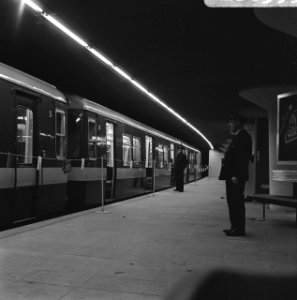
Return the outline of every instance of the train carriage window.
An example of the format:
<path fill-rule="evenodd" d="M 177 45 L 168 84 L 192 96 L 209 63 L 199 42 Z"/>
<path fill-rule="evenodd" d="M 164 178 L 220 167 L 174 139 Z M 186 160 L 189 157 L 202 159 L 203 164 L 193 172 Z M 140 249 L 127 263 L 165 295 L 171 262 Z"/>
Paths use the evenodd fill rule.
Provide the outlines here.
<path fill-rule="evenodd" d="M 132 150 L 133 157 L 133 161 L 138 162 L 142 161 L 141 160 L 141 145 L 140 138 L 134 137 L 133 138 L 133 152 Z"/>
<path fill-rule="evenodd" d="M 123 135 L 123 166 L 131 166 L 132 150 L 131 136 Z"/>
<path fill-rule="evenodd" d="M 192 167 L 194 164 L 194 153 L 192 152 L 190 152 L 189 161 L 189 163 Z"/>
<path fill-rule="evenodd" d="M 147 168 L 151 168 L 152 166 L 153 157 L 152 144 L 152 137 L 146 136 L 145 135 L 146 151 L 146 156 L 145 167 Z"/>
<path fill-rule="evenodd" d="M 198 151 L 196 154 L 196 164 L 199 166 L 201 163 L 201 159 L 200 154 Z"/>
<path fill-rule="evenodd" d="M 169 159 L 169 155 L 168 146 L 163 145 L 165 146 L 163 146 L 164 158 L 164 164 L 167 168 L 168 167 Z"/>
<path fill-rule="evenodd" d="M 64 152 L 65 145 L 66 129 L 65 131 L 66 123 L 65 125 L 66 120 L 65 116 L 65 112 L 61 110 L 56 110 L 56 154 L 57 158 L 64 158 L 64 156 L 65 150 Z"/>
<path fill-rule="evenodd" d="M 164 162 L 164 153 L 163 146 L 162 144 L 158 144 L 157 150 L 158 152 L 157 159 L 158 157 L 158 166 L 159 168 L 163 168 Z"/>
<path fill-rule="evenodd" d="M 25 107 L 19 106 L 17 108 L 17 153 L 19 156 L 19 163 L 24 164 L 32 164 L 33 160 L 33 113 L 31 109 Z"/>
<path fill-rule="evenodd" d="M 112 167 L 114 166 L 114 125 L 111 123 L 106 123 L 106 128 L 107 146 L 107 166 Z"/>
<path fill-rule="evenodd" d="M 174 152 L 174 144 L 172 143 L 170 143 L 170 161 L 173 163 L 175 159 Z"/>
<path fill-rule="evenodd" d="M 96 125 L 96 120 L 92 118 L 89 118 L 88 121 L 88 155 L 90 159 L 95 159 L 96 157 L 96 144 L 97 140 Z"/>

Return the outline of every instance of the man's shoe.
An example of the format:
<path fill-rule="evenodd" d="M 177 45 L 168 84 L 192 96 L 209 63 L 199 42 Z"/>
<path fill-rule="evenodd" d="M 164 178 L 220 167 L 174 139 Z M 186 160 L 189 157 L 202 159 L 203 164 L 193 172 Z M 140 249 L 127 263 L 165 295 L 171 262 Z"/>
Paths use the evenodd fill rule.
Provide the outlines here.
<path fill-rule="evenodd" d="M 245 236 L 245 232 L 243 231 L 238 231 L 233 230 L 225 232 L 226 236 Z"/>
<path fill-rule="evenodd" d="M 233 229 L 231 228 L 229 229 L 223 229 L 224 234 L 225 233 L 233 231 Z"/>
<path fill-rule="evenodd" d="M 179 191 L 176 189 L 172 190 L 175 191 Z"/>

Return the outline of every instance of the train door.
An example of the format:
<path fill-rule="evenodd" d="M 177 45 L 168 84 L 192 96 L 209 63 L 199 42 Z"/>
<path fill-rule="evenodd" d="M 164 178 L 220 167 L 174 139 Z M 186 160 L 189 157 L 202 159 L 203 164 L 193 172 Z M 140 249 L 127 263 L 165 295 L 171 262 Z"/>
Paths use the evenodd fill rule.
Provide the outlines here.
<path fill-rule="evenodd" d="M 114 136 L 114 124 L 109 122 L 106 122 L 106 143 L 107 141 L 106 157 L 107 161 L 106 162 L 106 169 L 107 171 L 106 176 L 105 195 L 105 199 L 108 200 L 114 199 L 115 195 L 115 181 L 116 177 L 114 157 L 115 153 L 115 149 L 114 145 L 115 141 Z"/>
<path fill-rule="evenodd" d="M 153 138 L 149 136 L 146 135 L 145 138 L 145 162 L 146 174 L 145 189 L 148 190 L 152 190 L 153 186 L 153 179 L 154 181 L 153 174 Z"/>
<path fill-rule="evenodd" d="M 38 100 L 30 95 L 16 91 L 14 96 L 15 110 L 15 151 L 16 155 L 15 160 L 14 184 L 15 196 L 12 205 L 12 222 L 15 223 L 31 219 L 35 217 L 35 212 L 37 193 L 38 176 L 36 168 L 37 140 L 37 102 Z"/>

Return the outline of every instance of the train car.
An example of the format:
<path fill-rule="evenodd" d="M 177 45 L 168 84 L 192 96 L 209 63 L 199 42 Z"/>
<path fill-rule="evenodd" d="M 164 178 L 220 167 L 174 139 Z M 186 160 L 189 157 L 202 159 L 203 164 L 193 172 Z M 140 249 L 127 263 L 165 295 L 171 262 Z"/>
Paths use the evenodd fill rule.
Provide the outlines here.
<path fill-rule="evenodd" d="M 67 175 L 64 171 L 64 164 L 66 156 L 66 149 L 67 139 L 66 135 L 67 111 L 67 103 L 64 95 L 53 86 L 36 78 L 0 63 L 0 117 L 1 121 L 0 134 L 1 138 L 0 149 L 0 227 L 2 227 L 47 215 L 63 210 L 66 202 L 67 182 Z"/>
<path fill-rule="evenodd" d="M 69 107 L 68 112 L 69 122 L 69 137 L 68 158 L 72 160 L 72 166 L 69 176 L 69 207 L 76 209 L 100 204 L 103 198 L 105 202 L 122 199 L 170 187 L 174 183 L 172 179 L 172 171 L 177 145 L 181 145 L 181 141 L 125 116 L 91 101 L 75 95 L 67 96 Z M 187 151 L 189 166 L 185 172 L 186 182 L 198 179 L 197 168 L 200 151 L 187 145 L 183 144 Z"/>
<path fill-rule="evenodd" d="M 1 136 L 0 151 L 0 228 L 21 224 L 63 213 L 67 213 L 142 194 L 168 188 L 174 184 L 172 169 L 177 147 L 183 142 L 179 140 L 91 101 L 75 95 L 65 95 L 53 86 L 45 82 L 20 71 L 0 63 L 0 115 L 1 123 L 0 132 Z M 202 175 L 198 170 L 200 151 L 183 143 L 189 164 L 185 172 L 185 182 L 196 180 Z"/>

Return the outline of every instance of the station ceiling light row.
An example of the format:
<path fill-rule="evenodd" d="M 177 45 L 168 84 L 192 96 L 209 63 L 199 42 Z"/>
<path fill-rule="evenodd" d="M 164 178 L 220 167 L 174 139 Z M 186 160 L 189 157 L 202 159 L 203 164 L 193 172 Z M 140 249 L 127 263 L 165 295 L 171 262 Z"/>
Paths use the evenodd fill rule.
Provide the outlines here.
<path fill-rule="evenodd" d="M 145 94 L 152 100 L 160 105 L 169 112 L 197 133 L 201 137 L 206 141 L 210 148 L 210 149 L 214 149 L 212 143 L 195 127 L 179 114 L 170 107 L 163 101 L 156 96 L 145 88 L 144 86 L 134 79 L 126 72 L 120 67 L 118 66 L 99 51 L 93 48 L 85 41 L 80 37 L 51 15 L 46 12 L 38 5 L 34 1 L 30 0 L 19 0 L 24 4 L 25 4 L 43 17 L 73 40 L 89 51 L 93 55 L 96 57 L 108 67 L 120 76 L 125 79 L 129 82 L 135 87 Z"/>

